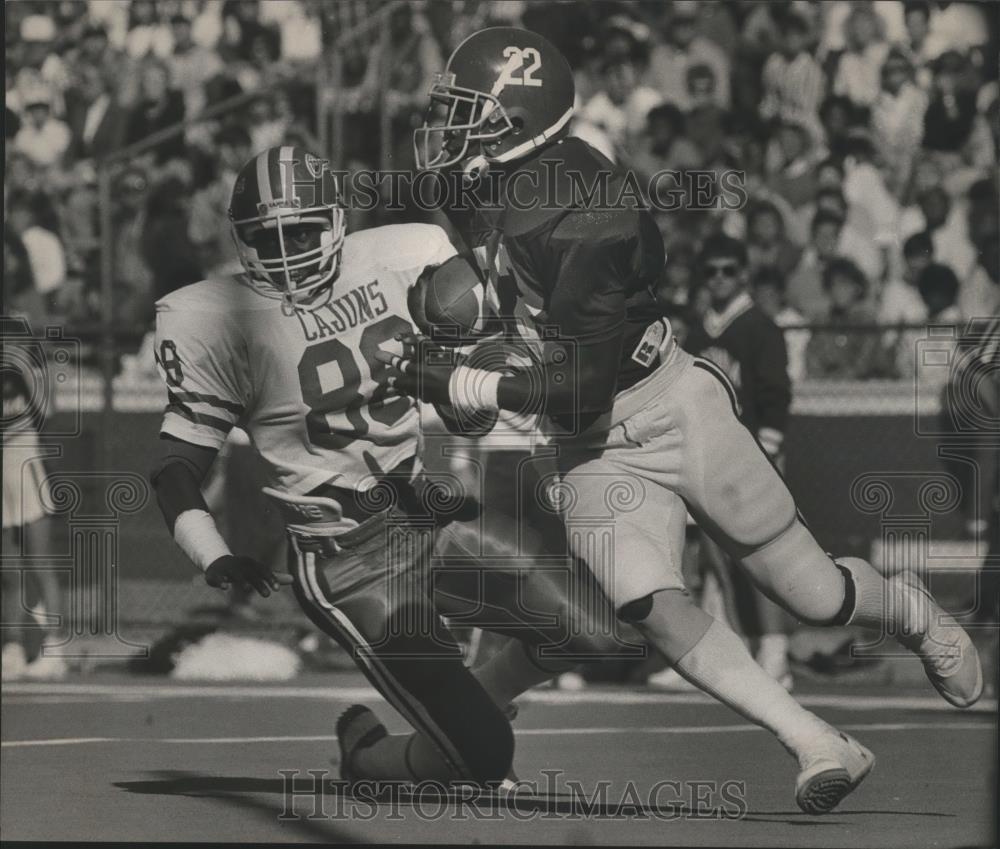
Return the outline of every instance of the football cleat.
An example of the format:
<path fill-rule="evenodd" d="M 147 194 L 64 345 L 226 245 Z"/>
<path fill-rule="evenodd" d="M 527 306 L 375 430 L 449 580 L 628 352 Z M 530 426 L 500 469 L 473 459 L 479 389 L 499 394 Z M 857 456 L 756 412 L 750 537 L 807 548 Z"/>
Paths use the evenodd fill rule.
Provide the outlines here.
<path fill-rule="evenodd" d="M 983 674 L 977 650 L 968 635 L 955 619 L 938 605 L 918 576 L 905 570 L 890 577 L 887 582 L 898 592 L 894 599 L 906 605 L 906 616 L 911 626 L 911 633 L 899 635 L 899 641 L 920 657 L 929 680 L 945 700 L 959 708 L 968 708 L 981 697 L 983 689 Z"/>
<path fill-rule="evenodd" d="M 367 748 L 388 735 L 388 731 L 371 710 L 363 705 L 353 705 L 342 713 L 336 722 L 336 733 L 340 755 L 340 773 L 343 780 L 350 783 L 358 782 L 359 778 L 354 772 L 353 759 L 358 750 Z"/>
<path fill-rule="evenodd" d="M 831 811 L 865 779 L 875 765 L 875 758 L 872 752 L 844 733 L 832 729 L 817 745 L 799 757 L 801 770 L 796 781 L 796 800 L 801 810 L 812 815 L 820 815 Z"/>

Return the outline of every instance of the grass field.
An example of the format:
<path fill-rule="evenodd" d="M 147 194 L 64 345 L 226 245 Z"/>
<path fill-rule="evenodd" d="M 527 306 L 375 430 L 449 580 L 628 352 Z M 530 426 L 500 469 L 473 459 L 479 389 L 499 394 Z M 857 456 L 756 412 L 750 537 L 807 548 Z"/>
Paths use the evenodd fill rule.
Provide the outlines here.
<path fill-rule="evenodd" d="M 997 723 L 995 700 L 964 713 L 949 708 L 927 688 L 822 689 L 819 685 L 797 694 L 804 703 L 875 750 L 879 762 L 867 781 L 832 814 L 813 818 L 798 811 L 793 798 L 795 764 L 772 737 L 700 695 L 669 695 L 640 690 L 596 688 L 577 693 L 537 689 L 524 698 L 516 723 L 518 788 L 476 798 L 397 794 L 377 802 L 347 796 L 343 789 L 321 780 L 338 778 L 334 721 L 347 705 L 361 700 L 376 707 L 394 731 L 405 727 L 358 674 L 347 672 L 299 679 L 292 685 L 202 685 L 111 675 L 54 683 L 15 683 L 3 687 L 0 828 L 4 840 L 407 842 L 431 843 L 612 844 L 821 847 L 832 846 L 954 847 L 995 845 Z M 290 776 L 296 776 L 298 797 L 288 797 Z M 582 816 L 580 791 L 594 806 Z"/>

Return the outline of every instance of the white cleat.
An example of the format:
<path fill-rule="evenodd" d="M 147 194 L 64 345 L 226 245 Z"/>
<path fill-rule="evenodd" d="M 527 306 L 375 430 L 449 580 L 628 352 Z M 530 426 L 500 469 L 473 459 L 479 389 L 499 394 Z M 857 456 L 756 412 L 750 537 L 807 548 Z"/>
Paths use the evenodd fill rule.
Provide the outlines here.
<path fill-rule="evenodd" d="M 830 733 L 809 751 L 799 757 L 801 770 L 796 781 L 796 801 L 804 812 L 813 815 L 821 815 L 831 811 L 865 779 L 875 765 L 875 755 L 857 741 L 844 733 L 831 729 Z"/>
<path fill-rule="evenodd" d="M 910 604 L 908 613 L 924 626 L 915 633 L 899 635 L 899 641 L 920 657 L 929 680 L 945 700 L 959 708 L 971 707 L 983 693 L 983 674 L 977 650 L 968 635 L 955 619 L 937 604 L 918 576 L 910 572 L 901 572 L 888 579 Z"/>

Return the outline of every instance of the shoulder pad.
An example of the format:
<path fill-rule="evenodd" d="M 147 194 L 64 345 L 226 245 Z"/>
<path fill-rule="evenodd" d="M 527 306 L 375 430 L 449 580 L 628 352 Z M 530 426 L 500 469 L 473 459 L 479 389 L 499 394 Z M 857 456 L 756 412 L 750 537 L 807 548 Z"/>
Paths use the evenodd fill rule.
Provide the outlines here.
<path fill-rule="evenodd" d="M 156 312 L 176 311 L 223 312 L 269 308 L 278 303 L 259 294 L 243 282 L 241 275 L 217 275 L 173 291 L 156 301 Z"/>
<path fill-rule="evenodd" d="M 546 150 L 538 157 L 508 177 L 508 195 L 502 226 L 505 235 L 517 236 L 546 225 L 566 214 L 567 210 L 589 210 L 595 207 L 607 208 L 617 200 L 625 173 L 582 139 L 570 137 Z M 531 178 L 517 175 L 524 172 L 532 174 Z"/>
<path fill-rule="evenodd" d="M 351 233 L 346 237 L 343 260 L 345 268 L 360 266 L 377 266 L 399 271 L 423 267 L 440 261 L 439 257 L 451 249 L 451 244 L 446 232 L 438 225 L 419 223 L 407 223 L 381 226 Z"/>
<path fill-rule="evenodd" d="M 569 241 L 610 242 L 639 236 L 639 214 L 632 210 L 608 210 L 604 211 L 572 210 L 564 215 L 552 232 L 552 240 Z"/>

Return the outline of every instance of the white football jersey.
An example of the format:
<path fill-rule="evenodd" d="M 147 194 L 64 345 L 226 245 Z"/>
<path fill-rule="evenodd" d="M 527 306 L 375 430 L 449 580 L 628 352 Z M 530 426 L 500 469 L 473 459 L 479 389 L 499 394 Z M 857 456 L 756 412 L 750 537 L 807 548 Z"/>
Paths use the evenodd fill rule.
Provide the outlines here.
<path fill-rule="evenodd" d="M 296 309 L 290 314 L 280 301 L 255 293 L 241 275 L 212 278 L 177 290 L 157 302 L 156 360 L 169 392 L 161 433 L 198 445 L 219 449 L 234 424 L 246 430 L 269 469 L 275 486 L 290 492 L 304 494 L 324 483 L 355 489 L 373 485 L 372 471 L 389 471 L 416 453 L 419 424 L 416 403 L 408 397 L 387 397 L 376 379 L 388 367 L 374 359 L 379 349 L 401 353 L 395 334 L 414 332 L 406 295 L 426 266 L 439 264 L 456 253 L 443 230 L 435 225 L 407 224 L 374 228 L 346 236 L 339 275 L 328 303 L 314 310 Z"/>

